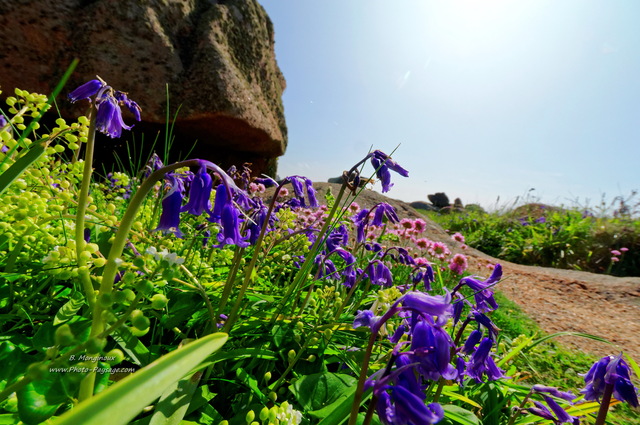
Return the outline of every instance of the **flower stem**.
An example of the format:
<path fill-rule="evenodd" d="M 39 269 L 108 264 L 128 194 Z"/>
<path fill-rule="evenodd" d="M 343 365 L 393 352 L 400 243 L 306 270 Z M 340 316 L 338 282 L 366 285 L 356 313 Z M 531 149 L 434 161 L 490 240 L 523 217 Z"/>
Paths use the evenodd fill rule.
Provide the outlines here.
<path fill-rule="evenodd" d="M 595 425 L 604 425 L 612 396 L 614 385 L 612 384 L 606 384 L 604 390 L 603 394 L 602 399 L 596 420 Z"/>
<path fill-rule="evenodd" d="M 312 262 L 315 258 L 315 254 L 318 250 L 320 244 L 324 241 L 324 237 L 335 215 L 341 200 L 345 192 L 347 186 L 344 182 L 335 200 L 334 204 L 321 229 L 313 245 L 309 250 L 304 262 L 297 273 L 292 283 L 289 287 L 280 304 L 272 316 L 270 324 L 273 325 L 275 321 L 285 306 L 288 299 L 296 288 L 300 286 L 307 275 Z"/>
<path fill-rule="evenodd" d="M 166 166 L 154 172 L 142 183 L 129 204 L 122 218 L 120 226 L 115 234 L 103 273 L 99 290 L 100 294 L 112 292 L 114 283 L 118 268 L 118 262 L 126 245 L 128 236 L 137 214 L 145 199 L 156 183 L 164 178 L 165 174 L 179 168 L 199 165 L 199 160 L 188 160 Z M 104 319 L 102 315 L 104 309 L 100 304 L 94 302 L 90 338 L 95 338 L 102 334 L 105 328 Z M 92 371 L 81 381 L 79 397 L 80 402 L 93 396 L 96 372 Z M 97 365 L 97 361 L 88 367 L 94 371 Z M 98 357 L 98 353 L 88 353 L 88 357 Z M 81 240 L 85 242 L 82 235 Z M 78 233 L 76 228 L 76 237 Z"/>
<path fill-rule="evenodd" d="M 91 115 L 90 124 L 87 137 L 83 174 L 78 201 L 76 216 L 75 241 L 77 264 L 78 262 L 78 269 L 87 267 L 87 261 L 83 259 L 81 254 L 84 252 L 85 244 L 84 238 L 85 216 L 87 208 L 87 201 L 90 187 L 93 168 L 92 167 L 95 143 L 96 124 L 97 110 L 94 104 L 91 110 Z M 94 307 L 96 295 L 89 273 L 78 272 L 84 292 L 90 308 Z"/>
<path fill-rule="evenodd" d="M 364 356 L 356 390 L 349 420 L 348 425 L 355 425 L 357 420 L 358 412 L 364 392 L 364 385 L 367 377 L 368 367 L 375 342 L 377 336 L 377 332 L 372 332 L 369 339 L 368 345 L 364 354 Z"/>

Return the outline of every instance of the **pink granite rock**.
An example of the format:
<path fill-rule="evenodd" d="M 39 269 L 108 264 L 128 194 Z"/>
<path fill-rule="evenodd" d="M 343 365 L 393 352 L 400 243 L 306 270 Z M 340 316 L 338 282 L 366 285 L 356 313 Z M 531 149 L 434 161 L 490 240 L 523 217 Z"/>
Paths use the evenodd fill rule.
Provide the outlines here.
<path fill-rule="evenodd" d="M 286 151 L 287 133 L 281 96 L 286 83 L 275 59 L 273 26 L 264 9 L 254 0 L 163 0 L 134 1 L 122 0 L 0 0 L 0 83 L 6 96 L 16 87 L 34 92 L 49 93 L 74 57 L 80 58 L 80 63 L 67 87 L 71 89 L 98 75 L 118 90 L 126 91 L 143 108 L 142 123 L 135 125 L 139 129 L 162 129 L 166 120 L 167 84 L 169 88 L 170 117 L 180 107 L 174 129 L 176 140 L 183 147 L 198 140 L 198 154 L 214 160 L 224 157 L 230 162 L 254 162 L 254 172 L 274 171 L 275 159 Z M 63 116 L 73 117 L 85 112 L 86 104 L 71 104 L 60 98 L 58 105 Z"/>

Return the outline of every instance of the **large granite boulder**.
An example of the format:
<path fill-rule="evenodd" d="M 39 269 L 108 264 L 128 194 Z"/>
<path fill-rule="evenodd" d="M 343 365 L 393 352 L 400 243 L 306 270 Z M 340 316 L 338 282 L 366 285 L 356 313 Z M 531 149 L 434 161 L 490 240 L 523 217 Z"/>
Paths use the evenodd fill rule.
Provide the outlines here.
<path fill-rule="evenodd" d="M 287 133 L 281 97 L 286 83 L 275 59 L 273 26 L 264 9 L 254 0 L 148 0 L 143 2 L 123 0 L 0 0 L 0 83 L 6 96 L 16 87 L 48 95 L 74 57 L 80 58 L 80 63 L 68 85 L 69 91 L 97 74 L 115 88 L 125 92 L 143 108 L 142 123 L 136 124 L 137 131 L 146 131 L 146 138 L 152 140 L 165 128 L 168 86 L 171 120 L 179 107 L 174 129 L 176 140 L 173 150 L 182 150 L 182 156 L 199 140 L 194 154 L 223 163 L 253 162 L 254 171 L 275 173 L 275 159 L 286 151 Z M 72 117 L 85 112 L 86 103 L 73 105 L 59 99 L 58 106 L 63 116 Z M 125 121 L 131 124 L 132 118 L 125 115 Z"/>

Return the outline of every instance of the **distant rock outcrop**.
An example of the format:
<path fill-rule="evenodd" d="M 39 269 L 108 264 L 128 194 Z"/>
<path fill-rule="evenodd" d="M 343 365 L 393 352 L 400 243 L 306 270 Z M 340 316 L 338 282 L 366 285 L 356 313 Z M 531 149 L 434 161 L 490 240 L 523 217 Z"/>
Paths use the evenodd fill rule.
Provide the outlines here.
<path fill-rule="evenodd" d="M 431 204 L 424 201 L 416 201 L 410 203 L 410 206 L 418 210 L 435 211 L 439 210 Z"/>
<path fill-rule="evenodd" d="M 449 199 L 446 194 L 442 192 L 439 192 L 434 194 L 430 194 L 427 196 L 429 200 L 436 208 L 440 209 L 448 207 L 451 205 Z"/>
<path fill-rule="evenodd" d="M 268 172 L 275 176 L 275 159 L 284 153 L 287 145 L 287 133 L 281 96 L 285 87 L 285 80 L 275 60 L 273 24 L 257 0 L 151 0 L 143 2 L 122 0 L 22 0 L 0 0 L 0 81 L 6 97 L 16 87 L 33 92 L 49 94 L 74 57 L 80 58 L 80 64 L 66 87 L 70 90 L 98 75 L 115 88 L 126 92 L 143 108 L 142 123 L 136 124 L 136 130 L 147 130 L 152 141 L 165 124 L 168 86 L 171 118 L 180 107 L 173 131 L 177 142 L 174 146 L 185 154 L 195 141 L 199 141 L 194 155 L 224 163 L 253 162 L 254 172 Z M 59 100 L 58 105 L 63 116 L 73 117 L 86 112 L 86 104 L 73 104 Z M 125 116 L 126 123 L 131 123 L 131 117 Z"/>

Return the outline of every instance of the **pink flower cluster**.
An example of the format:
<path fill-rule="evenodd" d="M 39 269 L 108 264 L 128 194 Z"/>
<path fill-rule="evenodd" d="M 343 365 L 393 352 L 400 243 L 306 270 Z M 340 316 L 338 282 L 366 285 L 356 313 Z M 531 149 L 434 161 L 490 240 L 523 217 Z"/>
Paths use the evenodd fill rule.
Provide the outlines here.
<path fill-rule="evenodd" d="M 618 250 L 611 250 L 612 259 L 611 257 L 612 264 L 617 262 L 620 261 L 620 256 L 622 256 L 626 251 L 627 253 L 628 249 L 629 248 L 623 247 Z"/>

